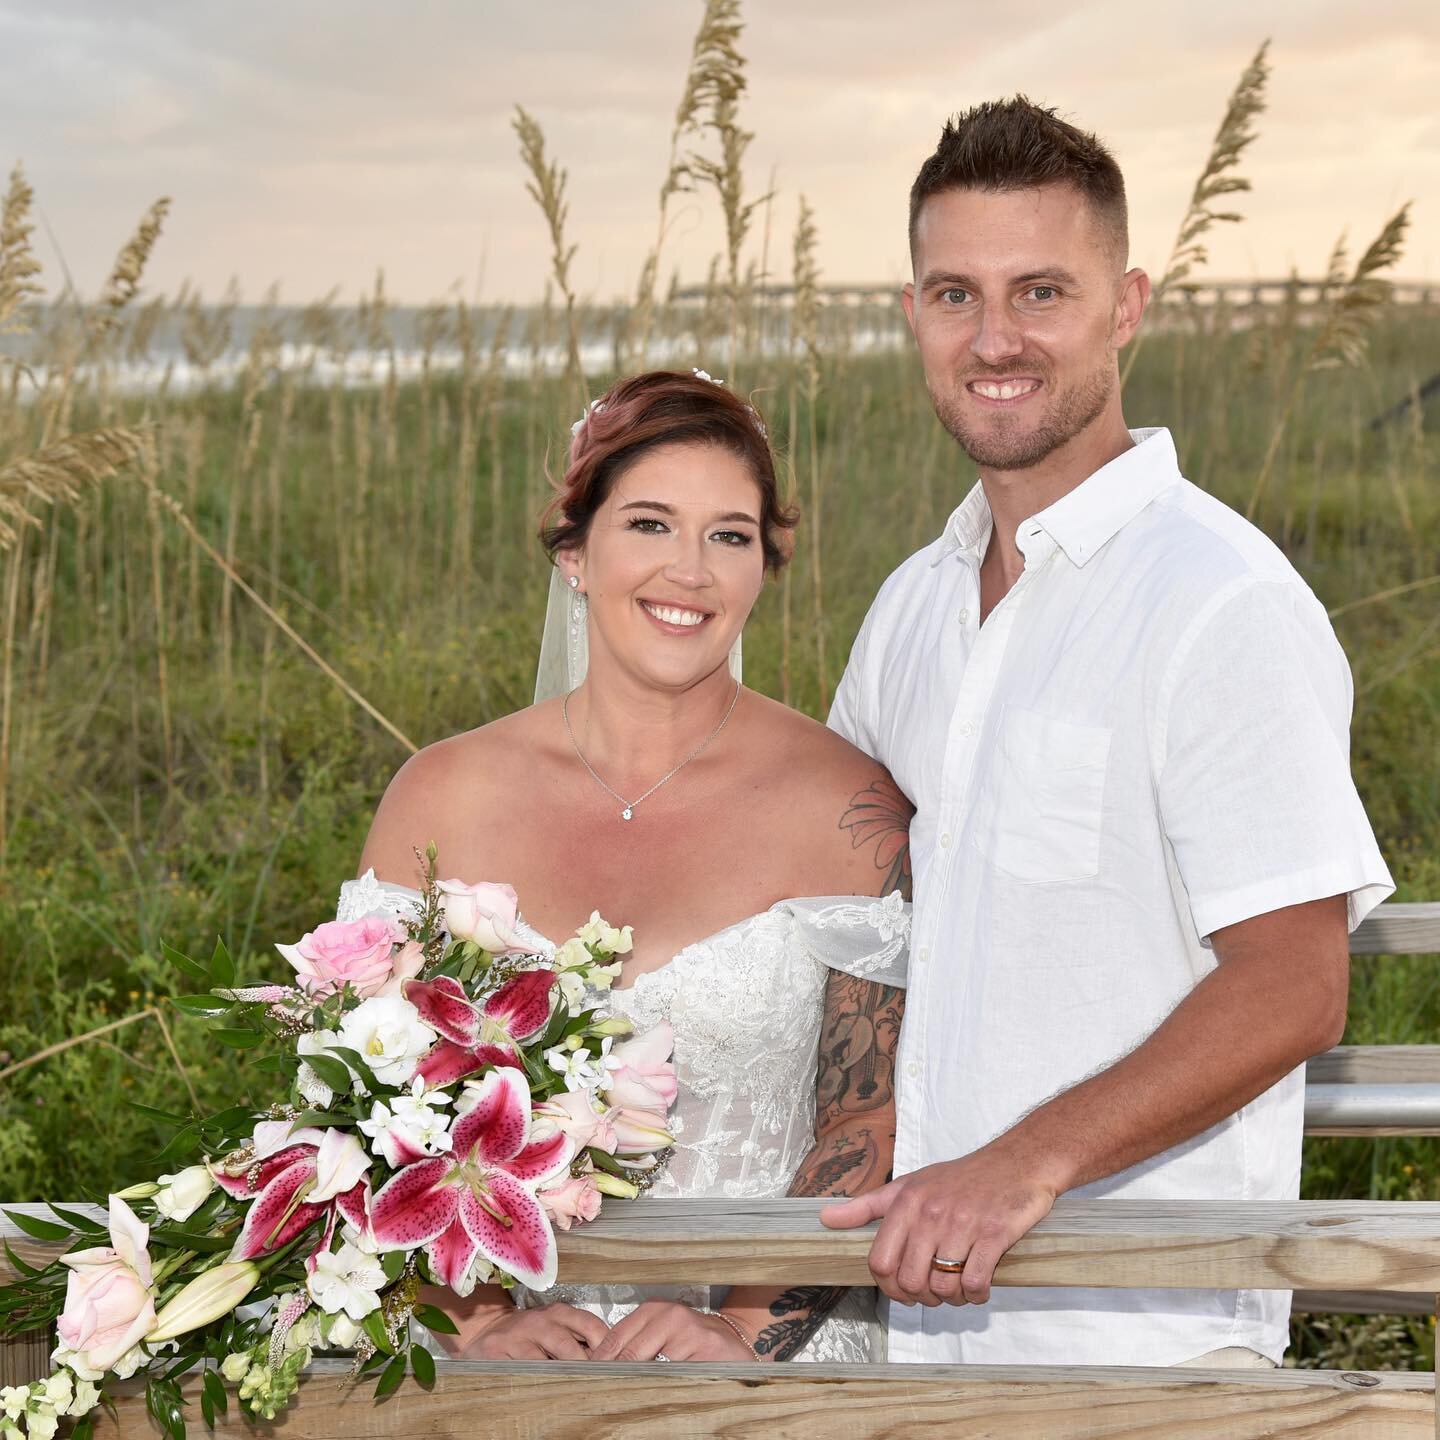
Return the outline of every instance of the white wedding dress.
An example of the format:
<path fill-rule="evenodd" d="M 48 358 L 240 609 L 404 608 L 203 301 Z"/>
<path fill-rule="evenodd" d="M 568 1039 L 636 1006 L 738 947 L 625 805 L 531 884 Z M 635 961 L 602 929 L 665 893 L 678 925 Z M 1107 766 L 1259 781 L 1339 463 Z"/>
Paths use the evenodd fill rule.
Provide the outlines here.
<path fill-rule="evenodd" d="M 633 987 L 609 991 L 603 1002 L 643 1030 L 665 1018 L 673 1024 L 679 1092 L 670 1116 L 676 1143 L 667 1167 L 638 1204 L 661 1203 L 667 1197 L 759 1198 L 783 1195 L 813 1142 L 816 1067 L 827 973 L 830 968 L 892 986 L 904 984 L 911 910 L 897 891 L 882 899 L 835 897 L 784 900 L 683 949 L 663 968 L 638 976 Z M 863 1362 L 885 1358 L 872 1290 L 851 1290 L 797 1356 L 798 1360 Z M 562 1301 L 586 1308 L 612 1324 L 645 1298 L 672 1298 L 698 1307 L 711 1304 L 710 1287 L 558 1286 L 542 1293 L 515 1290 L 520 1306 Z M 379 881 L 370 873 L 342 886 L 338 915 L 347 920 L 382 912 L 409 915 L 418 892 Z M 536 953 L 552 954 L 553 943 L 526 927 Z"/>

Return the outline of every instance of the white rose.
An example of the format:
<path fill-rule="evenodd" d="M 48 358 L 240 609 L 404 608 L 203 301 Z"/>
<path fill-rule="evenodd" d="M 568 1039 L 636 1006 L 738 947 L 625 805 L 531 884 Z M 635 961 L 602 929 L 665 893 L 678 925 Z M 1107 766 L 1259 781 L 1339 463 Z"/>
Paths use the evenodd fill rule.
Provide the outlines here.
<path fill-rule="evenodd" d="M 220 1371 L 224 1378 L 234 1384 L 239 1384 L 248 1372 L 250 1365 L 250 1356 L 248 1352 L 232 1352 L 221 1362 Z"/>
<path fill-rule="evenodd" d="M 328 1322 L 325 1333 L 325 1344 L 333 1348 L 352 1349 L 362 1333 L 361 1327 L 345 1313 L 341 1312 L 327 1318 Z"/>
<path fill-rule="evenodd" d="M 161 1175 L 160 1180 L 161 1187 L 153 1197 L 156 1208 L 169 1220 L 179 1222 L 186 1220 L 203 1204 L 214 1188 L 215 1182 L 207 1167 L 202 1164 L 188 1167 L 174 1175 Z"/>
<path fill-rule="evenodd" d="M 421 1021 L 417 1008 L 409 1001 L 399 997 L 376 996 L 364 1001 L 342 1019 L 339 1035 L 345 1045 L 359 1052 L 380 1082 L 399 1087 L 410 1081 L 421 1058 L 436 1041 L 436 1033 Z"/>

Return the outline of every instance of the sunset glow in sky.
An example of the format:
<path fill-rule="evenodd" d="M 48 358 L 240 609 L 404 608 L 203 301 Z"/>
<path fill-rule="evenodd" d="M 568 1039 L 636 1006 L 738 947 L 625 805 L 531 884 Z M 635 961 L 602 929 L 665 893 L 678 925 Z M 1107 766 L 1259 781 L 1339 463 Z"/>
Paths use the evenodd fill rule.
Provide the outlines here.
<path fill-rule="evenodd" d="M 543 223 L 525 188 L 509 116 L 519 101 L 541 121 L 553 154 L 568 168 L 575 282 L 588 299 L 628 296 L 653 231 L 671 124 L 701 7 L 699 0 L 549 0 L 523 5 L 495 0 L 254 0 L 245 6 L 202 0 L 0 0 L 0 167 L 23 159 L 42 214 L 81 290 L 92 294 L 148 203 L 168 193 L 175 205 L 147 282 L 169 292 L 188 278 L 216 297 L 233 274 L 251 300 L 277 280 L 284 300 L 307 301 L 338 285 L 346 299 L 370 285 L 379 265 L 395 298 L 421 303 L 460 285 L 486 301 L 538 298 L 549 261 Z M 1126 0 L 1070 5 L 1017 0 L 1000 7 L 940 0 L 749 0 L 743 49 L 750 63 L 748 184 L 758 194 L 774 180 L 769 270 L 785 280 L 799 192 L 815 207 L 824 279 L 889 283 L 906 279 L 905 193 L 948 112 L 1020 89 L 1108 139 L 1128 176 L 1134 261 L 1159 271 L 1231 88 L 1262 39 L 1273 36 L 1269 109 L 1243 165 L 1255 192 L 1238 200 L 1248 219 L 1215 238 L 1210 274 L 1237 276 L 1319 272 L 1342 229 L 1360 250 L 1406 198 L 1417 201 L 1400 276 L 1440 279 L 1440 34 L 1432 0 Z M 683 197 L 664 266 L 698 281 L 721 240 L 712 197 Z M 61 283 L 56 251 L 44 231 L 36 234 L 50 289 Z"/>

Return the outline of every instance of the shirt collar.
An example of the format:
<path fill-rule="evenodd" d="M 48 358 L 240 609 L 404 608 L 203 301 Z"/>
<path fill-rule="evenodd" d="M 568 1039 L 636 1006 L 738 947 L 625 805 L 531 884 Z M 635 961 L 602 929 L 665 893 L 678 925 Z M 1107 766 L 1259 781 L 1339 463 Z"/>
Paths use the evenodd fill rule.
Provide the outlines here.
<path fill-rule="evenodd" d="M 1173 440 L 1166 427 L 1130 430 L 1133 446 L 1098 470 L 1050 506 L 1023 522 L 1022 531 L 1039 526 L 1077 567 L 1082 567 L 1120 530 L 1146 508 L 1160 492 L 1181 478 Z M 978 482 L 949 518 L 932 565 L 955 554 L 970 554 L 979 562 L 993 523 L 982 485 Z"/>

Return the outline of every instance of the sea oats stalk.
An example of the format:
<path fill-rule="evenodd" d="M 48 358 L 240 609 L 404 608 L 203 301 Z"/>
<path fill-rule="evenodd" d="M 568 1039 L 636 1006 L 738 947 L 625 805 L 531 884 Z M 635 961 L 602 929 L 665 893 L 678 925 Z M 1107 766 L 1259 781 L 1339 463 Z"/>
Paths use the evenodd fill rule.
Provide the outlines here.
<path fill-rule="evenodd" d="M 1266 86 L 1271 70 L 1267 57 L 1270 40 L 1265 40 L 1241 75 L 1216 132 L 1209 155 L 1194 188 L 1165 269 L 1152 292 L 1152 305 L 1158 305 L 1197 268 L 1208 261 L 1208 251 L 1202 240 L 1215 225 L 1241 222 L 1244 217 L 1233 210 L 1213 208 L 1225 196 L 1251 191 L 1251 181 L 1237 172 L 1240 159 L 1258 135 L 1255 125 L 1266 106 Z M 1128 379 L 1145 334 L 1143 329 L 1132 342 L 1122 378 Z"/>
<path fill-rule="evenodd" d="M 521 156 L 531 177 L 525 188 L 541 209 L 550 232 L 552 276 L 565 304 L 567 349 L 566 372 L 578 395 L 583 386 L 575 296 L 568 271 L 578 247 L 566 243 L 565 228 L 569 208 L 565 200 L 567 172 L 547 159 L 543 132 L 538 122 L 521 106 L 517 106 L 512 125 L 520 141 Z"/>
<path fill-rule="evenodd" d="M 675 113 L 665 177 L 660 190 L 656 239 L 642 266 L 629 333 L 638 337 L 626 365 L 644 369 L 654 319 L 655 297 L 661 254 L 668 229 L 669 204 L 675 194 L 692 190 L 694 174 L 682 148 L 688 137 L 697 133 L 724 91 L 744 90 L 744 62 L 737 47 L 742 28 L 739 0 L 707 0 L 694 41 L 685 85 Z"/>
<path fill-rule="evenodd" d="M 1282 406 L 1272 428 L 1270 440 L 1245 511 L 1248 519 L 1255 518 L 1278 457 L 1280 446 L 1311 373 L 1336 368 L 1360 368 L 1368 359 L 1368 333 L 1390 299 L 1390 284 L 1380 274 L 1396 265 L 1402 253 L 1411 202 L 1407 202 L 1390 218 L 1349 274 L 1345 236 L 1336 243 L 1328 267 L 1321 315 L 1309 331 L 1309 340 L 1298 362 L 1294 363 Z"/>
<path fill-rule="evenodd" d="M 18 315 L 22 306 L 43 293 L 43 287 L 35 280 L 42 270 L 29 242 L 34 226 L 29 218 L 34 196 L 21 165 L 17 163 L 11 173 L 3 202 L 0 206 L 0 334 L 28 333 L 28 327 Z"/>
<path fill-rule="evenodd" d="M 102 290 L 91 326 L 91 333 L 95 342 L 107 337 L 120 327 L 123 312 L 138 293 L 144 270 L 160 234 L 172 202 L 168 197 L 162 197 L 153 204 L 142 219 L 135 234 L 122 249 Z"/>

